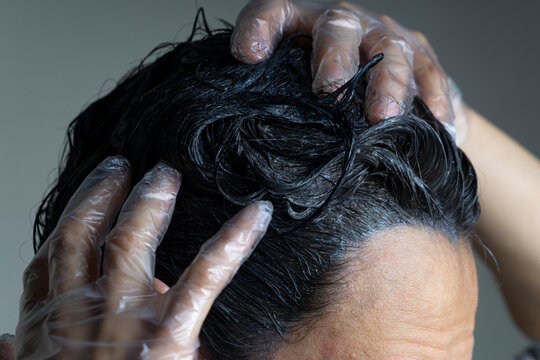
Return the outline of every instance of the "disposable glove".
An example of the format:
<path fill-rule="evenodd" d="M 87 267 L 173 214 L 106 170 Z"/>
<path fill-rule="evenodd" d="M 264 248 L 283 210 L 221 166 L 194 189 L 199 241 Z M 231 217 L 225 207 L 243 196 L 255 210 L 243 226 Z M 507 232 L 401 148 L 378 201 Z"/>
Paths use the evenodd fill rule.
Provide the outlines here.
<path fill-rule="evenodd" d="M 368 120 L 375 123 L 387 118 L 405 113 L 410 107 L 415 96 L 419 96 L 460 144 L 466 135 L 466 118 L 456 118 L 465 114 L 460 93 L 455 84 L 451 86 L 432 48 L 421 33 L 406 28 L 388 17 L 345 2 L 332 3 L 302 2 L 294 4 L 288 0 L 251 0 L 243 9 L 237 18 L 231 41 L 231 50 L 234 57 L 245 63 L 256 63 L 267 59 L 273 52 L 283 37 L 298 32 L 312 35 L 312 57 L 313 91 L 323 96 L 332 92 L 352 78 L 360 65 L 379 53 L 384 53 L 384 59 L 369 72 L 366 96 L 366 111 Z M 456 124 L 459 130 L 456 139 Z"/>
<path fill-rule="evenodd" d="M 128 161 L 120 157 L 107 159 L 90 174 L 70 200 L 55 229 L 30 263 L 24 274 L 24 289 L 20 305 L 20 317 L 15 336 L 15 352 L 18 359 L 196 359 L 199 345 L 198 337 L 201 326 L 214 300 L 230 280 L 265 232 L 271 217 L 272 207 L 269 202 L 260 202 L 249 205 L 223 226 L 220 231 L 203 245 L 198 255 L 174 286 L 170 288 L 154 279 L 154 265 L 155 251 L 168 227 L 181 181 L 179 172 L 160 162 L 137 184 L 125 202 L 129 187 L 130 173 Z M 101 246 L 105 242 L 103 263 L 100 276 Z M 119 210 L 119 216 L 113 228 L 109 230 Z"/>

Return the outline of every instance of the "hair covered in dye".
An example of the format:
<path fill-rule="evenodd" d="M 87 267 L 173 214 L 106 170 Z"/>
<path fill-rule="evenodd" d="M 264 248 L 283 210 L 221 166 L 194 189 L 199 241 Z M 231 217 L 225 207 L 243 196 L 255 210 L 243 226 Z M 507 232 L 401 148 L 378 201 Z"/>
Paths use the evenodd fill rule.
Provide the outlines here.
<path fill-rule="evenodd" d="M 375 232 L 399 225 L 423 226 L 445 234 L 451 241 L 471 235 L 479 214 L 476 175 L 470 162 L 443 127 L 420 100 L 416 99 L 410 112 L 372 125 L 366 120 L 363 101 L 365 85 L 364 74 L 377 63 L 378 57 L 364 65 L 353 79 L 333 94 L 320 99 L 311 92 L 310 49 L 294 45 L 292 38 L 285 40 L 270 59 L 255 65 L 240 64 L 230 54 L 230 29 L 211 31 L 207 29 L 205 36 L 198 40 L 160 46 L 153 54 L 156 60 L 141 65 L 129 74 L 107 95 L 88 106 L 69 126 L 68 139 L 58 179 L 39 207 L 34 228 L 34 246 L 39 248 L 54 228 L 69 199 L 91 170 L 108 156 L 122 154 L 132 163 L 133 184 L 160 160 L 165 160 L 182 173 L 183 181 L 170 226 L 156 254 L 156 277 L 172 286 L 195 256 L 202 244 L 244 205 L 256 200 L 270 200 L 274 206 L 274 215 L 267 234 L 214 304 L 203 326 L 201 340 L 210 359 L 241 359 L 266 358 L 290 332 L 308 323 L 330 302 L 347 248 L 357 248 Z"/>

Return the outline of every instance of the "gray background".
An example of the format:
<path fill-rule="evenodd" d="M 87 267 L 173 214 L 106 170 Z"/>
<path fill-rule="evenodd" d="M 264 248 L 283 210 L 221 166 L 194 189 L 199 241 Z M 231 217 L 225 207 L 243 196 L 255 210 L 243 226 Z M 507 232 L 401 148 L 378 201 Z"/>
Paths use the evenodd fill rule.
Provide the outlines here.
<path fill-rule="evenodd" d="M 159 42 L 185 39 L 190 30 L 197 6 L 197 2 L 184 0 L 164 1 L 21 1 L 0 2 L 0 166 L 1 172 L 0 201 L 0 227 L 2 243 L 0 250 L 1 295 L 0 302 L 0 332 L 13 332 L 16 326 L 22 271 L 32 256 L 31 223 L 36 206 L 53 179 L 67 124 L 89 103 L 112 88 L 117 80 Z M 540 78 L 539 1 L 481 1 L 360 0 L 354 1 L 368 8 L 386 13 L 402 23 L 425 33 L 438 54 L 443 66 L 462 89 L 466 100 L 476 109 L 536 154 L 540 155 L 538 108 L 540 97 L 538 82 Z M 475 359 L 506 359 L 522 349 L 527 341 L 512 324 L 498 291 L 498 287 L 479 260 L 480 300 L 477 321 Z M 217 17 L 233 22 L 246 0 L 199 0 L 214 25 Z"/>

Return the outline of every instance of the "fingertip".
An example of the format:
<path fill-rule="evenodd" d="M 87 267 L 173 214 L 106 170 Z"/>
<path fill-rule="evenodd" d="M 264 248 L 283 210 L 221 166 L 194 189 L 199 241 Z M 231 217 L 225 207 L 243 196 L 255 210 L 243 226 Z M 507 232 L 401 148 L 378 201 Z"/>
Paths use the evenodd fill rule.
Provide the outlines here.
<path fill-rule="evenodd" d="M 270 216 L 273 212 L 273 205 L 271 201 L 266 200 L 262 200 L 255 203 L 262 210 L 270 214 Z"/>
<path fill-rule="evenodd" d="M 124 156 L 110 156 L 103 160 L 92 172 L 81 185 L 78 191 L 80 190 L 85 192 L 93 188 L 95 185 L 100 184 L 101 190 L 110 189 L 109 195 L 123 199 L 126 197 L 129 190 L 129 184 L 131 180 L 131 164 Z M 121 194 L 121 196 L 116 196 Z"/>
<path fill-rule="evenodd" d="M 170 176 L 173 180 L 174 178 L 177 182 L 181 182 L 182 178 L 182 176 L 179 170 L 172 164 L 164 160 L 160 160 L 154 169 Z"/>
<path fill-rule="evenodd" d="M 131 171 L 131 164 L 124 156 L 110 156 L 105 159 L 88 175 L 79 188 L 77 192 L 79 194 L 95 187 L 95 185 L 100 184 L 106 187 L 125 187 L 130 180 Z"/>
<path fill-rule="evenodd" d="M 155 225 L 155 231 L 157 235 L 167 228 L 174 208 L 181 183 L 181 177 L 180 172 L 163 161 L 161 161 L 145 174 L 145 175 L 134 187 L 123 206 L 122 210 L 117 221 L 117 227 L 125 223 L 129 224 L 128 228 L 139 227 L 145 227 L 147 223 L 151 223 Z M 149 222 L 147 215 L 152 212 L 153 219 Z"/>
<path fill-rule="evenodd" d="M 288 1 L 280 3 L 276 3 L 265 1 L 252 1 L 242 9 L 236 21 L 231 38 L 231 53 L 233 57 L 239 61 L 250 64 L 260 63 L 270 57 L 286 32 L 289 30 L 289 26 L 295 17 L 295 7 Z"/>
<path fill-rule="evenodd" d="M 130 162 L 124 157 L 120 155 L 116 156 L 112 156 L 108 157 L 104 160 L 102 162 L 99 166 L 105 169 L 110 170 L 122 169 L 126 168 L 130 168 L 131 166 Z"/>
<path fill-rule="evenodd" d="M 271 53 L 266 41 L 261 39 L 243 38 L 238 38 L 233 37 L 231 43 L 231 53 L 234 58 L 239 61 L 248 64 L 255 64 L 261 62 L 265 60 L 269 57 Z"/>
<path fill-rule="evenodd" d="M 271 54 L 274 46 L 272 46 L 272 38 L 277 36 L 271 28 L 271 24 L 267 21 L 261 18 L 251 15 L 251 19 L 243 20 L 241 14 L 238 19 L 235 27 L 231 36 L 231 53 L 233 57 L 239 61 L 249 64 L 253 64 L 261 62 L 268 58 Z"/>
<path fill-rule="evenodd" d="M 258 211 L 264 214 L 260 216 L 261 220 L 261 225 L 264 231 L 265 231 L 269 224 L 272 218 L 274 207 L 273 209 L 273 204 L 269 201 L 259 201 L 254 203 L 255 204 L 253 205 L 258 207 Z"/>
<path fill-rule="evenodd" d="M 265 231 L 272 217 L 273 210 L 273 206 L 271 202 L 267 201 L 258 201 L 249 205 L 244 208 L 231 220 L 231 224 L 245 230 Z"/>
<path fill-rule="evenodd" d="M 436 94 L 432 92 L 429 92 L 422 88 L 421 95 L 422 99 L 433 115 L 443 125 L 454 140 L 456 140 L 456 136 L 455 117 L 450 98 L 445 94 Z"/>
<path fill-rule="evenodd" d="M 175 195 L 177 194 L 179 190 L 181 185 L 182 177 L 181 173 L 174 167 L 165 161 L 161 160 L 149 171 L 144 175 L 143 182 L 150 184 L 158 190 L 165 190 L 171 192 Z"/>

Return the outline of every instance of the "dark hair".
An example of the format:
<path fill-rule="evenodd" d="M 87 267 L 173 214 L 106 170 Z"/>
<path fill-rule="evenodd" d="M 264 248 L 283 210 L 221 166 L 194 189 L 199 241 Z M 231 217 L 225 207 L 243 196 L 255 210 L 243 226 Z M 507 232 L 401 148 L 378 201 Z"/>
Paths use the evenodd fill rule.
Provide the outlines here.
<path fill-rule="evenodd" d="M 231 29 L 209 32 L 200 40 L 160 46 L 156 51 L 169 50 L 150 63 L 139 66 L 107 95 L 90 105 L 70 124 L 64 158 L 57 182 L 39 207 L 34 226 L 34 245 L 37 250 L 52 231 L 69 199 L 90 171 L 109 155 L 122 154 L 132 163 L 133 179 L 137 181 L 162 158 L 183 173 L 183 181 L 170 227 L 157 252 L 156 276 L 169 285 L 173 285 L 197 253 L 202 243 L 214 234 L 222 224 L 244 205 L 259 199 L 271 200 L 275 208 L 270 228 L 258 247 L 216 301 L 203 326 L 201 340 L 211 359 L 241 359 L 264 358 L 278 347 L 289 333 L 307 323 L 329 302 L 347 248 L 356 248 L 376 231 L 399 225 L 423 226 L 445 234 L 451 241 L 471 235 L 479 214 L 476 176 L 471 163 L 423 103 L 417 98 L 408 113 L 370 126 L 365 117 L 363 99 L 365 84 L 363 75 L 381 56 L 363 66 L 355 77 L 333 94 L 321 99 L 311 93 L 310 49 L 294 45 L 291 37 L 284 41 L 270 59 L 255 65 L 241 64 L 232 57 L 229 49 Z"/>

